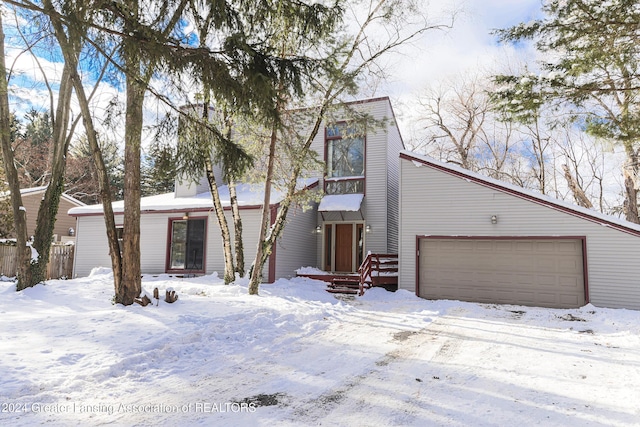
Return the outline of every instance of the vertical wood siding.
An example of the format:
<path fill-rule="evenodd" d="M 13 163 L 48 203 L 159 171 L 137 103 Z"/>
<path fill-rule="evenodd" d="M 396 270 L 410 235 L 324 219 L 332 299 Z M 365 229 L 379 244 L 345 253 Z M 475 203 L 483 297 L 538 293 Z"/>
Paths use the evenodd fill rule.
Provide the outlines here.
<path fill-rule="evenodd" d="M 597 306 L 620 308 L 640 309 L 640 237 L 633 235 L 545 206 L 479 184 L 432 168 L 426 165 L 417 166 L 411 160 L 401 159 L 400 234 L 401 240 L 399 274 L 399 288 L 415 291 L 416 275 L 416 235 L 468 236 L 586 236 L 586 253 L 590 302 Z M 498 218 L 497 224 L 492 224 L 490 219 L 493 214 Z"/>

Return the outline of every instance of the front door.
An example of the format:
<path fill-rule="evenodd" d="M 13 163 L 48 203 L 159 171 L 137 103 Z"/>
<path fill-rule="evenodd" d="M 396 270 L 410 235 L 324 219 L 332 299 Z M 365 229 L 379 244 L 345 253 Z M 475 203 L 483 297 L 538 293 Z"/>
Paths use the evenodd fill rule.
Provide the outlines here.
<path fill-rule="evenodd" d="M 364 223 L 329 223 L 324 225 L 325 240 L 324 241 L 324 262 L 325 270 L 343 273 L 350 273 L 356 271 L 359 267 L 363 260 L 364 244 Z"/>
<path fill-rule="evenodd" d="M 335 245 L 335 271 L 340 272 L 350 272 L 354 271 L 353 266 L 353 224 L 336 224 L 335 234 L 336 232 Z"/>

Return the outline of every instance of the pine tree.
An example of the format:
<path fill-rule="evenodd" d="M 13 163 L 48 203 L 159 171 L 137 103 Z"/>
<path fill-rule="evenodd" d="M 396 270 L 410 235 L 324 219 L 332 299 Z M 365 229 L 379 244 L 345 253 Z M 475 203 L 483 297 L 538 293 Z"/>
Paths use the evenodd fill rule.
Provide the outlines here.
<path fill-rule="evenodd" d="M 177 155 L 176 148 L 168 144 L 156 142 L 150 146 L 148 152 L 144 157 L 142 167 L 142 195 L 146 196 L 173 192 L 175 185 L 175 179 L 177 172 L 176 157 Z"/>
<path fill-rule="evenodd" d="M 624 211 L 627 220 L 636 223 L 640 223 L 638 215 L 638 193 L 640 169 L 640 34 L 640 0 L 613 0 L 605 2 L 598 0 L 549 0 L 543 6 L 544 18 L 497 32 L 503 41 L 533 40 L 537 49 L 545 55 L 545 61 L 540 64 L 544 73 L 539 75 L 499 76 L 497 80 L 505 86 L 500 95 L 513 113 L 525 118 L 536 113 L 542 103 L 552 101 L 559 108 L 571 110 L 580 117 L 585 129 L 591 134 L 614 142 L 624 147 L 626 162 L 623 168 L 625 195 Z"/>

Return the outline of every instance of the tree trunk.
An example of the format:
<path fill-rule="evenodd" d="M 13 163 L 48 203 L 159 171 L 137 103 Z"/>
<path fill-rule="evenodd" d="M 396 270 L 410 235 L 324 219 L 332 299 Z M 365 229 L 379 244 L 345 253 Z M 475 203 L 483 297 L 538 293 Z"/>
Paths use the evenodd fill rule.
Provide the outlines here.
<path fill-rule="evenodd" d="M 576 179 L 570 172 L 569 168 L 565 163 L 562 166 L 564 173 L 565 178 L 569 187 L 573 194 L 575 200 L 578 205 L 591 209 L 594 207 L 591 202 L 588 198 Z"/>
<path fill-rule="evenodd" d="M 638 190 L 636 187 L 636 183 L 640 178 L 640 172 L 639 155 L 635 150 L 631 142 L 627 142 L 624 144 L 627 157 L 626 163 L 623 167 L 623 171 L 625 194 L 625 200 L 623 206 L 623 208 L 626 220 L 638 224 L 640 223 L 640 219 L 638 213 Z"/>
<path fill-rule="evenodd" d="M 638 167 L 636 164 L 635 171 L 630 172 L 626 167 L 624 170 L 624 193 L 625 191 L 624 210 L 625 218 L 629 221 L 640 225 L 640 219 L 638 216 L 638 191 L 635 185 L 635 178 L 638 173 Z"/>
<path fill-rule="evenodd" d="M 211 160 L 206 160 L 206 174 L 213 201 L 214 210 L 216 215 L 221 232 L 223 247 L 225 268 L 224 275 L 224 283 L 228 284 L 234 281 L 235 279 L 233 260 L 233 255 L 231 249 L 231 242 L 229 229 L 219 194 L 217 185 L 213 171 Z"/>
<path fill-rule="evenodd" d="M 11 203 L 13 212 L 17 243 L 17 290 L 19 291 L 25 288 L 25 284 L 31 283 L 29 264 L 31 259 L 31 251 L 27 244 L 26 212 L 23 207 L 18 176 L 14 161 L 13 151 L 11 146 L 10 123 L 10 114 L 8 96 L 8 84 L 6 71 L 5 56 L 4 34 L 1 13 L 0 16 L 0 134 L 5 171 L 6 176 L 11 194 Z"/>
<path fill-rule="evenodd" d="M 277 129 L 274 124 L 272 131 L 270 141 L 268 158 L 267 173 L 265 179 L 264 197 L 261 218 L 259 236 L 255 259 L 251 271 L 251 275 L 249 285 L 249 295 L 257 295 L 259 290 L 259 285 L 262 278 L 262 272 L 266 257 L 271 253 L 272 246 L 267 247 L 266 242 L 267 230 L 270 220 L 270 214 L 271 182 L 273 178 L 273 174 L 275 155 L 275 151 L 277 139 Z"/>
<path fill-rule="evenodd" d="M 234 224 L 235 264 L 235 272 L 238 273 L 239 277 L 244 277 L 245 271 L 244 250 L 242 236 L 243 230 L 241 218 L 237 199 L 236 184 L 234 180 L 230 178 L 228 181 L 228 185 L 230 198 L 230 202 Z"/>
<path fill-rule="evenodd" d="M 103 205 L 104 217 L 108 243 L 114 279 L 114 289 L 120 289 L 122 285 L 122 261 L 112 205 L 112 197 L 109 178 L 97 137 L 93 123 L 88 101 L 79 77 L 75 72 L 74 79 L 74 85 L 83 118 L 88 140 L 97 174 L 101 201 Z"/>
<path fill-rule="evenodd" d="M 211 158 L 211 153 L 206 153 L 205 171 L 213 203 L 214 210 L 221 232 L 223 247 L 225 269 L 224 274 L 224 283 L 229 284 L 235 280 L 235 272 L 229 227 L 220 198 L 218 187 L 213 170 L 213 166 Z M 203 104 L 202 118 L 206 123 L 209 119 L 209 103 L 208 101 Z"/>
<path fill-rule="evenodd" d="M 70 138 L 67 134 L 69 128 L 71 97 L 73 90 L 71 78 L 71 65 L 65 60 L 60 86 L 57 107 L 53 125 L 53 152 L 51 164 L 51 177 L 38 211 L 33 246 L 39 252 L 38 262 L 31 262 L 32 278 L 32 286 L 47 279 L 46 271 L 50 256 L 50 252 L 54 229 L 59 207 L 60 198 L 64 190 L 64 178 L 66 166 L 66 159 Z"/>
<path fill-rule="evenodd" d="M 114 279 L 114 289 L 120 289 L 122 276 L 122 263 L 112 206 L 112 198 L 109 179 L 93 122 L 88 99 L 77 70 L 78 66 L 78 50 L 75 46 L 80 44 L 80 37 L 75 37 L 73 41 L 69 32 L 69 40 L 58 15 L 52 12 L 49 15 L 66 62 L 69 66 L 71 81 L 77 97 L 86 132 L 87 138 L 92 154 L 93 161 L 96 168 L 101 201 L 103 205 L 105 223 Z M 52 4 L 48 0 L 45 4 L 53 11 Z"/>
<path fill-rule="evenodd" d="M 145 88 L 139 81 L 139 73 L 132 71 L 141 65 L 135 54 L 136 60 L 129 60 L 129 73 L 127 77 L 126 89 L 125 154 L 124 207 L 122 270 L 122 280 L 120 288 L 116 290 L 116 302 L 125 305 L 131 305 L 141 292 L 140 237 L 140 199 L 141 195 L 140 182 L 141 139 L 143 122 L 143 105 Z"/>

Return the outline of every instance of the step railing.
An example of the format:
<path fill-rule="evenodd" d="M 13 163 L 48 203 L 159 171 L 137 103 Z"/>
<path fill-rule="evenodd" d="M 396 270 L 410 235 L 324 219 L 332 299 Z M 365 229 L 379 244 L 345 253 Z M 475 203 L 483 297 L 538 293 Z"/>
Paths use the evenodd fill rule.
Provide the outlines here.
<path fill-rule="evenodd" d="M 379 280 L 376 279 L 383 276 L 394 277 L 397 282 L 398 262 L 398 254 L 374 254 L 369 252 L 362 263 L 358 270 L 360 282 L 359 291 L 360 296 L 364 294 L 364 290 L 373 287 Z"/>

